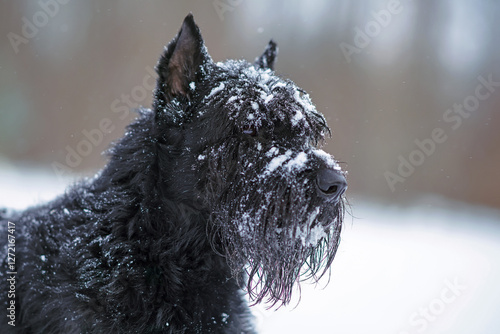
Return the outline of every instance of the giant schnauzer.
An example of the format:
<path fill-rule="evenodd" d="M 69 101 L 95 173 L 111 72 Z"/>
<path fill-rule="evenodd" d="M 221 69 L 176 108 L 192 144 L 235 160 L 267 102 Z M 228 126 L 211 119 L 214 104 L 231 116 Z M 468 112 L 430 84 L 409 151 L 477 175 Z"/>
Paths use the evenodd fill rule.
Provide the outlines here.
<path fill-rule="evenodd" d="M 152 109 L 140 109 L 138 119 L 128 127 L 126 134 L 110 151 L 108 164 L 96 177 L 78 183 L 52 202 L 17 213 L 1 213 L 0 243 L 2 260 L 0 275 L 2 308 L 7 315 L 0 323 L 0 332 L 27 333 L 255 333 L 249 303 L 267 302 L 271 307 L 287 304 L 296 285 L 304 279 L 317 280 L 328 271 L 338 247 L 344 210 L 345 176 L 335 159 L 318 147 L 330 132 L 323 115 L 316 110 L 307 93 L 291 81 L 277 76 L 273 69 L 277 53 L 277 45 L 272 40 L 253 64 L 242 60 L 212 61 L 192 15 L 188 15 L 176 37 L 168 44 L 156 67 L 158 76 Z"/>

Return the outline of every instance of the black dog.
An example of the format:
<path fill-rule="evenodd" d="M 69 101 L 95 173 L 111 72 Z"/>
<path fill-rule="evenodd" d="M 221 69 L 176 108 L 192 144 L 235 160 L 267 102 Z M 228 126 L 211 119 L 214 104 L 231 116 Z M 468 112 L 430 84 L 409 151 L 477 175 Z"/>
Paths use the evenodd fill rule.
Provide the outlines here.
<path fill-rule="evenodd" d="M 109 164 L 95 178 L 81 182 L 54 201 L 18 214 L 2 215 L 0 241 L 3 264 L 0 274 L 2 307 L 7 316 L 1 321 L 0 332 L 33 333 L 254 333 L 246 292 L 252 302 L 267 302 L 272 305 L 289 303 L 293 285 L 307 278 L 318 279 L 328 270 L 337 249 L 344 210 L 343 195 L 347 183 L 336 161 L 317 147 L 329 130 L 324 118 L 311 103 L 307 94 L 292 82 L 276 76 L 273 69 L 278 47 L 272 41 L 254 64 L 231 60 L 215 64 L 208 54 L 192 15 L 187 15 L 179 33 L 168 46 L 157 66 L 158 79 L 153 109 L 140 109 L 140 116 L 111 151 Z"/>

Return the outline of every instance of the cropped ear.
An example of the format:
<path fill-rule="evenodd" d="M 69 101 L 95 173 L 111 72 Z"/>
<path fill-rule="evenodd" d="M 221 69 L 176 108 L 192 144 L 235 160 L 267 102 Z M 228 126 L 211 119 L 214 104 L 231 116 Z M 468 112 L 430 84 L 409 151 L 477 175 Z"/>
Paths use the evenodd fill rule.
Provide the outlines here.
<path fill-rule="evenodd" d="M 263 54 L 255 60 L 254 65 L 255 67 L 263 69 L 269 69 L 274 70 L 274 64 L 277 57 L 278 52 L 278 48 L 276 43 L 272 40 L 270 40 Z"/>
<path fill-rule="evenodd" d="M 190 100 L 190 82 L 196 82 L 199 77 L 200 67 L 207 62 L 213 62 L 207 52 L 198 26 L 194 22 L 193 16 L 190 12 L 186 17 L 178 34 L 168 45 L 159 60 L 156 69 L 158 74 L 157 87 L 155 93 L 155 97 L 157 106 L 164 105 L 176 97 L 183 97 Z"/>

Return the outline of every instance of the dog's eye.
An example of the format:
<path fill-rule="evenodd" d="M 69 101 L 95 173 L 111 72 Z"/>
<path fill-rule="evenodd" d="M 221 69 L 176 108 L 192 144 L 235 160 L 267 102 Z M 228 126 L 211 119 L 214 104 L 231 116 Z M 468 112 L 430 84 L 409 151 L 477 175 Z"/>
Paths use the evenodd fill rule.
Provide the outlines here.
<path fill-rule="evenodd" d="M 245 134 L 253 137 L 257 136 L 258 132 L 258 128 L 253 124 L 247 124 L 243 126 L 242 131 Z"/>
<path fill-rule="evenodd" d="M 286 130 L 285 124 L 279 119 L 278 118 L 275 122 L 274 120 L 274 128 L 275 132 L 279 132 L 278 133 L 283 131 Z"/>

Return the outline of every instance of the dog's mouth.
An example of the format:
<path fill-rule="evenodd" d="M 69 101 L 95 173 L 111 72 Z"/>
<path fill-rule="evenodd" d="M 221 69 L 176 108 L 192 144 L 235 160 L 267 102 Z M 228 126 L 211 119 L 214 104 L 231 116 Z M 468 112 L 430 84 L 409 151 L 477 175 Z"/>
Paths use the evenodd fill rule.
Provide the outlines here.
<path fill-rule="evenodd" d="M 273 305 L 284 305 L 290 301 L 293 286 L 301 281 L 308 279 L 319 280 L 328 270 L 333 260 L 338 246 L 343 216 L 343 200 L 336 205 L 318 205 L 300 209 L 291 205 L 279 207 L 270 207 L 268 211 L 251 210 L 247 207 L 243 206 L 241 211 L 234 212 L 229 216 L 227 210 L 221 215 L 214 216 L 213 223 L 223 246 L 221 252 L 225 256 L 235 278 L 240 277 L 242 272 L 246 274 L 247 280 L 241 283 L 246 289 L 255 304 L 265 300 Z M 287 216 L 277 216 L 275 212 L 283 212 Z M 281 211 L 283 207 L 288 207 L 288 212 Z"/>
<path fill-rule="evenodd" d="M 326 237 L 327 230 L 320 221 L 317 220 L 320 213 L 320 208 L 317 206 L 302 225 L 298 225 L 290 231 L 292 233 L 291 237 L 295 239 L 300 239 L 302 245 L 315 247 L 321 239 Z"/>
<path fill-rule="evenodd" d="M 326 217 L 323 214 L 323 208 L 319 206 L 316 206 L 307 214 L 301 219 L 286 222 L 282 219 L 278 220 L 278 224 L 274 227 L 274 231 L 283 238 L 288 238 L 292 240 L 299 239 L 303 246 L 308 246 L 315 247 L 321 239 L 326 237 L 329 232 L 329 229 L 335 225 L 335 217 Z M 268 218 L 264 223 L 265 226 L 273 226 L 272 219 Z"/>

